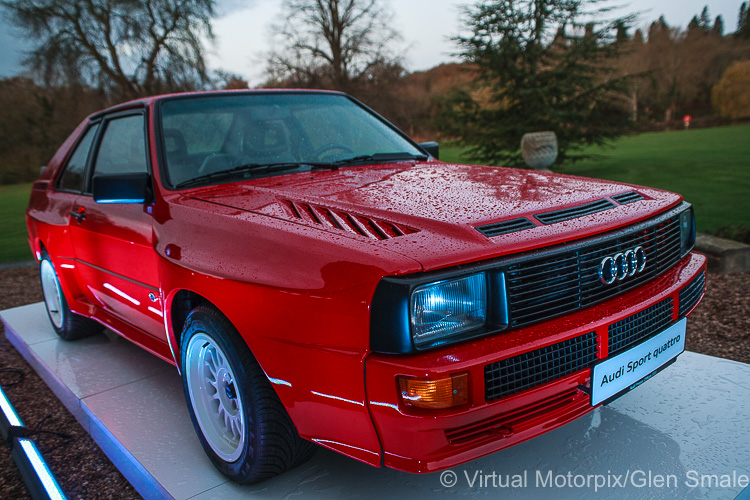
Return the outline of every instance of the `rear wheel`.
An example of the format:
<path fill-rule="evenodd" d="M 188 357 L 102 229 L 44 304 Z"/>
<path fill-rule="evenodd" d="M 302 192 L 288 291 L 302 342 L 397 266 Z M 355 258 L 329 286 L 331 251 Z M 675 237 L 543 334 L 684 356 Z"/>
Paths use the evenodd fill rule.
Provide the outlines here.
<path fill-rule="evenodd" d="M 198 305 L 188 317 L 181 341 L 181 360 L 183 385 L 191 418 L 204 450 L 217 468 L 235 482 L 247 484 L 261 481 L 279 474 L 309 459 L 315 451 L 314 445 L 300 438 L 292 422 L 265 375 L 240 335 L 227 319 L 212 307 Z"/>
<path fill-rule="evenodd" d="M 71 312 L 61 288 L 57 273 L 48 254 L 44 253 L 40 265 L 40 276 L 45 305 L 50 320 L 57 335 L 64 340 L 73 340 L 93 335 L 102 331 L 103 327 L 95 321 Z"/>

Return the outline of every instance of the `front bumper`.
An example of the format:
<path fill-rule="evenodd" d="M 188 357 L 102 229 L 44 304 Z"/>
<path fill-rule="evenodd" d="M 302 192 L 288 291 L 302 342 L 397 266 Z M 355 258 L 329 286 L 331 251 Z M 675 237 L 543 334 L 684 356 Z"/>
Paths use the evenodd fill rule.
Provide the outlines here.
<path fill-rule="evenodd" d="M 591 368 L 582 369 L 519 392 L 487 402 L 485 398 L 485 366 L 512 357 L 594 332 L 598 341 L 596 358 L 601 360 L 609 357 L 608 332 L 609 326 L 670 298 L 672 302 L 672 322 L 689 314 L 702 296 L 702 288 L 697 294 L 688 287 L 706 269 L 706 257 L 691 252 L 667 272 L 645 284 L 605 302 L 553 320 L 482 338 L 470 340 L 424 353 L 409 355 L 371 354 L 366 361 L 367 404 L 382 445 L 384 466 L 410 472 L 431 472 L 458 465 L 519 443 L 565 424 L 593 410 L 589 397 Z M 462 407 L 440 410 L 427 410 L 406 406 L 400 401 L 397 377 L 401 375 L 417 377 L 440 378 L 461 372 L 469 372 L 469 402 Z"/>

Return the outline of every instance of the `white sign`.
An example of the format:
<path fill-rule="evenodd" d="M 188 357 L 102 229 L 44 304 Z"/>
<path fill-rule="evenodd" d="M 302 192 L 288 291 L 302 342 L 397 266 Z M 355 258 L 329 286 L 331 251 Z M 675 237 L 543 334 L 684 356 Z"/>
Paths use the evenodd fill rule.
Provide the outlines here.
<path fill-rule="evenodd" d="M 685 348 L 686 318 L 684 318 L 654 337 L 594 366 L 592 374 L 592 393 L 591 404 L 594 406 L 625 390 L 634 388 L 648 376 L 683 352 Z"/>

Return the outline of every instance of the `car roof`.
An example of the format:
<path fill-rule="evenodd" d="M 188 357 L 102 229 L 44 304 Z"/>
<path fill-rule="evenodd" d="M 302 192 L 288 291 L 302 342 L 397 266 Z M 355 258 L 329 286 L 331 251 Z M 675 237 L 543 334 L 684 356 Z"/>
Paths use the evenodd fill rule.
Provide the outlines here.
<path fill-rule="evenodd" d="M 112 106 L 103 110 L 96 112 L 89 116 L 89 120 L 96 119 L 104 115 L 135 108 L 143 107 L 147 107 L 157 101 L 169 98 L 179 97 L 196 96 L 231 95 L 254 94 L 277 93 L 308 93 L 312 94 L 321 93 L 347 95 L 341 92 L 331 90 L 309 89 L 295 89 L 283 88 L 285 89 L 273 88 L 268 89 L 262 88 L 257 89 L 210 90 L 178 93 L 163 94 L 145 97 L 136 99 Z"/>

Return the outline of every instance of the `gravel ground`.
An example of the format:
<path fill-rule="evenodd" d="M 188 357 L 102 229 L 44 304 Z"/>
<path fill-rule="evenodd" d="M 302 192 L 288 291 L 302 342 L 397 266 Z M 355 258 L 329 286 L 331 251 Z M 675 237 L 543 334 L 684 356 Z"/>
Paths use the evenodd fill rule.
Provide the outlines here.
<path fill-rule="evenodd" d="M 66 494 L 71 498 L 138 498 L 136 492 L 77 422 L 7 340 L 0 324 L 0 383 L 28 427 L 67 433 L 70 439 L 43 432 L 37 439 L 38 445 Z M 687 349 L 750 364 L 750 274 L 726 275 L 708 273 L 707 278 L 707 295 L 688 321 Z M 0 270 L 0 310 L 42 300 L 36 267 Z M 28 494 L 9 453 L 0 451 L 0 498 L 26 498 Z M 18 383 L 19 376 L 17 370 L 24 375 Z"/>

